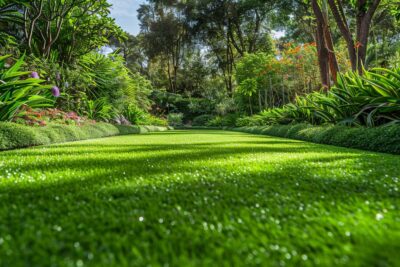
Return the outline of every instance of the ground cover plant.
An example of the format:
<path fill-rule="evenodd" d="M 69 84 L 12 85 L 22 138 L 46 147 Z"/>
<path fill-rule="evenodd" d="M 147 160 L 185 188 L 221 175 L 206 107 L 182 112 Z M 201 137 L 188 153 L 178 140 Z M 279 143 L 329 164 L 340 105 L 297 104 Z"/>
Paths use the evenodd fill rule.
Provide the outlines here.
<path fill-rule="evenodd" d="M 251 266 L 398 266 L 400 261 L 398 257 L 400 232 L 399 166 L 400 157 L 278 138 L 223 131 L 191 130 L 132 136 L 123 136 L 27 149 L 0 153 L 0 266 L 230 266 L 234 265 Z"/>

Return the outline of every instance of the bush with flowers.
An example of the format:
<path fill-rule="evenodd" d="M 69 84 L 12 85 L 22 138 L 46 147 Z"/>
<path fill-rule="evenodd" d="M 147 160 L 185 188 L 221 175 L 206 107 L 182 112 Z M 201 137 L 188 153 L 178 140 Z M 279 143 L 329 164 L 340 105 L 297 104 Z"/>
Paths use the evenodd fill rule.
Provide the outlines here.
<path fill-rule="evenodd" d="M 75 112 L 65 112 L 61 110 L 54 108 L 35 110 L 27 106 L 23 106 L 22 108 L 16 117 L 14 117 L 12 121 L 21 124 L 32 126 L 45 126 L 50 123 L 68 125 L 75 125 L 79 126 L 87 124 L 93 124 L 97 121 L 80 116 Z"/>

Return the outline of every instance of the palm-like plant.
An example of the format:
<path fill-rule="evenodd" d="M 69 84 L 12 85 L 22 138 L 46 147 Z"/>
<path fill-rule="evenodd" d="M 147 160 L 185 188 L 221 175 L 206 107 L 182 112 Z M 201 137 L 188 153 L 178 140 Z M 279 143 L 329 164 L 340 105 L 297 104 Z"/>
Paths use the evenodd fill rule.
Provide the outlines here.
<path fill-rule="evenodd" d="M 88 100 L 87 103 L 86 114 L 89 119 L 107 121 L 112 118 L 115 114 L 113 107 L 108 101 L 107 98 L 102 97 L 104 98 L 100 98 L 93 100 Z"/>
<path fill-rule="evenodd" d="M 20 4 L 24 4 L 24 1 L 20 1 L 16 0 L 12 1 L 4 0 L 0 0 L 0 25 L 4 25 L 8 26 L 10 23 L 13 24 L 21 24 L 23 23 L 23 19 L 21 14 L 17 9 L 17 5 Z M 5 46 L 9 44 L 14 44 L 15 42 L 15 38 L 7 33 L 5 30 L 0 28 L 0 44 L 1 46 Z"/>
<path fill-rule="evenodd" d="M 14 65 L 9 68 L 6 68 L 6 61 L 11 55 L 0 56 L 0 121 L 8 121 L 12 120 L 21 108 L 21 107 L 26 106 L 33 108 L 52 107 L 54 104 L 54 100 L 52 100 L 50 91 L 53 86 L 41 85 L 46 81 L 34 78 L 23 79 L 21 78 L 28 75 L 32 72 L 24 72 L 19 70 L 24 61 L 24 57 L 21 57 Z"/>
<path fill-rule="evenodd" d="M 371 127 L 373 126 L 400 123 L 400 68 L 392 70 L 379 68 L 376 68 L 369 71 L 364 70 L 364 77 L 358 74 L 353 72 L 345 74 L 339 76 L 337 84 L 328 93 L 322 92 L 317 92 L 296 98 L 294 102 L 279 109 L 266 110 L 261 115 L 266 123 L 273 124 L 277 123 L 284 124 L 295 122 L 308 122 L 313 124 L 334 123 L 350 125 L 363 125 Z"/>

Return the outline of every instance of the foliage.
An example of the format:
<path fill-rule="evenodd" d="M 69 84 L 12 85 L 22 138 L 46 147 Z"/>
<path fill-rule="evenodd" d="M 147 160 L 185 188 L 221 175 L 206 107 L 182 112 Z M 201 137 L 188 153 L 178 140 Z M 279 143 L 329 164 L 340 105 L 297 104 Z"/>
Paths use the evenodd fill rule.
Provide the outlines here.
<path fill-rule="evenodd" d="M 144 119 L 141 125 L 152 126 L 164 126 L 164 127 L 168 126 L 168 121 L 166 119 L 149 114 L 146 114 Z"/>
<path fill-rule="evenodd" d="M 241 133 L 205 130 L 170 132 L 148 135 L 121 136 L 104 139 L 14 151 L 1 152 L 0 185 L 0 214 L 3 243 L 0 252 L 0 266 L 20 266 L 29 262 L 32 266 L 55 265 L 71 265 L 116 266 L 130 265 L 135 266 L 163 265 L 176 266 L 252 266 L 263 265 L 280 266 L 330 266 L 334 261 L 340 265 L 363 266 L 398 266 L 399 237 L 398 180 L 400 158 L 396 156 Z M 25 244 L 29 244 L 29 249 L 19 249 Z M 129 248 L 121 254 L 121 248 Z M 37 237 L 40 231 L 42 238 Z"/>
<path fill-rule="evenodd" d="M 174 113 L 183 113 L 183 121 L 186 122 L 193 120 L 193 118 L 202 114 L 209 113 L 213 111 L 215 106 L 209 99 L 203 98 L 185 97 L 179 94 L 175 94 L 163 91 L 154 90 L 151 97 L 154 103 L 153 112 L 154 113 L 161 116 L 165 114 Z"/>
<path fill-rule="evenodd" d="M 122 38 L 124 37 L 121 29 L 115 24 L 114 19 L 109 17 L 111 5 L 105 0 L 94 1 L 88 0 L 55 0 L 51 1 L 33 0 L 26 4 L 21 4 L 19 8 L 23 10 L 24 16 L 24 20 L 22 32 L 24 32 L 24 44 L 30 51 L 38 56 L 49 58 L 54 52 L 64 62 L 71 62 L 81 56 L 86 54 L 107 44 L 109 37 Z"/>
<path fill-rule="evenodd" d="M 114 115 L 113 106 L 108 102 L 107 98 L 98 98 L 94 100 L 88 100 L 87 103 L 86 115 L 89 119 L 102 121 L 106 121 L 110 120 L 113 116 Z"/>
<path fill-rule="evenodd" d="M 89 120 L 85 117 L 78 116 L 78 114 L 74 112 L 64 112 L 60 110 L 56 109 L 48 109 L 34 110 L 28 107 L 24 107 L 13 120 L 13 121 L 17 123 L 22 124 L 33 126 L 45 126 L 51 123 L 58 124 L 77 125 L 81 125 L 89 123 L 96 123 L 92 120 Z"/>
<path fill-rule="evenodd" d="M 7 47 L 16 45 L 16 41 L 15 37 L 10 34 L 10 26 L 13 24 L 21 24 L 23 18 L 21 13 L 16 10 L 16 7 L 19 1 L 0 0 L 0 47 Z"/>
<path fill-rule="evenodd" d="M 237 128 L 234 130 L 245 132 L 295 139 L 311 142 L 332 145 L 336 146 L 354 148 L 372 151 L 396 154 L 400 154 L 400 145 L 398 141 L 398 137 L 400 133 L 400 126 L 396 125 L 381 127 L 370 128 L 360 127 L 335 126 L 331 125 L 317 126 L 313 126 L 309 124 L 292 124 L 288 125 L 256 126 L 249 126 Z"/>
<path fill-rule="evenodd" d="M 318 70 L 317 65 L 317 53 L 314 43 L 308 43 L 296 46 L 292 43 L 285 43 L 282 47 L 275 55 L 260 52 L 252 54 L 247 54 L 237 63 L 236 74 L 237 86 L 236 103 L 246 112 L 252 113 L 255 105 L 259 112 L 265 109 L 282 106 L 292 101 L 296 95 L 302 95 L 308 92 L 314 91 L 320 85 L 317 81 Z M 341 62 L 346 70 L 345 61 L 345 57 Z M 341 55 L 339 52 L 337 57 L 342 59 Z"/>
<path fill-rule="evenodd" d="M 47 144 L 59 143 L 104 137 L 118 135 L 136 134 L 157 131 L 163 131 L 167 129 L 164 127 L 153 127 L 131 126 L 114 125 L 106 123 L 87 123 L 83 125 L 70 125 L 60 124 L 57 122 L 41 127 L 35 127 L 23 125 L 15 123 L 5 122 L 0 122 L 0 150 L 7 150 Z"/>
<path fill-rule="evenodd" d="M 267 124 L 287 124 L 293 122 L 308 122 L 314 124 L 333 123 L 349 125 L 363 125 L 371 127 L 381 125 L 399 123 L 400 119 L 400 69 L 381 69 L 377 68 L 370 71 L 364 71 L 364 76 L 351 72 L 339 76 L 337 85 L 328 92 L 317 92 L 300 97 L 296 97 L 295 102 L 285 105 L 283 108 L 266 110 L 253 120 Z M 247 119 L 250 125 L 255 124 L 251 120 Z M 240 126 L 244 126 L 244 119 Z"/>
<path fill-rule="evenodd" d="M 183 124 L 183 114 L 181 113 L 169 113 L 167 117 L 168 125 L 173 126 L 182 126 Z"/>
<path fill-rule="evenodd" d="M 139 109 L 136 105 L 132 104 L 130 104 L 126 109 L 124 113 L 124 115 L 128 121 L 132 123 L 134 125 L 139 125 L 141 124 L 146 120 L 145 113 L 142 109 Z"/>
<path fill-rule="evenodd" d="M 51 97 L 50 90 L 52 86 L 42 85 L 45 81 L 40 79 L 32 78 L 22 79 L 31 74 L 29 71 L 21 71 L 20 69 L 24 62 L 24 57 L 22 57 L 7 69 L 6 64 L 11 60 L 10 55 L 0 56 L 0 121 L 9 121 L 13 119 L 23 107 L 36 108 L 49 107 L 53 106 L 54 101 Z"/>
<path fill-rule="evenodd" d="M 210 120 L 206 123 L 206 126 L 217 127 L 233 127 L 236 125 L 237 121 L 237 119 L 241 116 L 238 114 L 233 113 L 235 114 L 229 114 L 225 116 L 216 116 Z"/>
<path fill-rule="evenodd" d="M 206 114 L 198 116 L 193 119 L 192 124 L 194 126 L 206 126 L 208 122 L 213 120 L 216 117 L 213 115 Z"/>

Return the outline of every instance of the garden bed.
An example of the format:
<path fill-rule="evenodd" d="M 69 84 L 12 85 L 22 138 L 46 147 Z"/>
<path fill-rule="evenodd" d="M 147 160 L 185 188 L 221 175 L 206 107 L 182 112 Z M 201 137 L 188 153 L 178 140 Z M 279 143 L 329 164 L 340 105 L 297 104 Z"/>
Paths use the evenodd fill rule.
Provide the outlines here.
<path fill-rule="evenodd" d="M 160 131 L 165 131 L 171 129 L 168 127 L 150 126 L 132 126 L 114 125 L 106 123 L 101 123 L 89 124 L 81 126 L 65 125 L 60 125 L 56 124 L 43 127 L 37 127 L 27 126 L 9 122 L 5 123 L 0 123 L 0 150 L 8 150 L 33 146 L 44 145 L 74 141 L 106 137 L 111 136 L 133 134 L 139 134 Z"/>

